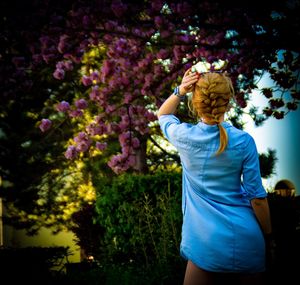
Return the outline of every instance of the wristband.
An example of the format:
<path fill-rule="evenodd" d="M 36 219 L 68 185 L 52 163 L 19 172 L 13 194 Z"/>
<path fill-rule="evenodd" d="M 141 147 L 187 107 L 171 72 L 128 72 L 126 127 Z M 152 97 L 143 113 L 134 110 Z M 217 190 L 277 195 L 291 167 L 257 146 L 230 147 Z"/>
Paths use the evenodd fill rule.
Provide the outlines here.
<path fill-rule="evenodd" d="M 185 95 L 180 95 L 179 88 L 179 86 L 176 86 L 173 91 L 173 94 L 178 97 L 179 97 L 182 102 L 185 98 Z"/>

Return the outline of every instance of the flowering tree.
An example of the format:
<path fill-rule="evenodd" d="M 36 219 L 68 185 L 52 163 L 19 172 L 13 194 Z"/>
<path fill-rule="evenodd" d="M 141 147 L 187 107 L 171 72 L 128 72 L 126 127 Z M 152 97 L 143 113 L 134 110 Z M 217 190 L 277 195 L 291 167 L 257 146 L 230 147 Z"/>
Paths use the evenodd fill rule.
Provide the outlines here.
<path fill-rule="evenodd" d="M 298 53 L 299 49 L 294 39 L 288 37 L 287 33 L 298 35 L 298 23 L 293 19 L 300 4 L 295 1 L 283 1 L 257 10 L 255 4 L 248 6 L 243 4 L 237 5 L 230 2 L 216 1 L 145 1 L 137 5 L 130 1 L 94 1 L 84 2 L 63 1 L 59 4 L 50 0 L 43 8 L 33 1 L 32 11 L 34 18 L 41 26 L 33 32 L 22 30 L 22 39 L 27 47 L 27 54 L 11 55 L 11 60 L 15 65 L 18 76 L 26 76 L 42 65 L 46 64 L 53 67 L 53 77 L 62 84 L 73 81 L 72 94 L 60 94 L 54 98 L 50 93 L 47 109 L 52 100 L 53 109 L 65 116 L 55 116 L 48 111 L 49 117 L 41 120 L 40 129 L 44 132 L 68 119 L 75 123 L 81 122 L 81 129 L 74 136 L 65 153 L 66 158 L 71 159 L 94 148 L 102 152 L 108 147 L 107 137 L 117 137 L 121 148 L 109 158 L 108 164 L 117 174 L 132 168 L 142 172 L 146 170 L 145 144 L 154 132 L 155 124 L 151 127 L 150 122 L 156 122 L 155 112 L 188 67 L 199 61 L 210 63 L 213 69 L 213 63 L 222 60 L 225 64 L 222 68 L 231 74 L 236 91 L 237 110 L 246 107 L 252 90 L 257 88 L 257 78 L 268 72 L 274 84 L 259 90 L 270 102 L 259 115 L 256 108 L 251 108 L 249 112 L 258 125 L 271 115 L 280 120 L 289 111 L 297 109 L 300 96 L 297 89 L 299 57 Z M 87 52 L 97 54 L 94 58 L 86 56 Z"/>
<path fill-rule="evenodd" d="M 143 1 L 137 5 L 135 1 L 112 0 L 73 1 L 69 0 L 23 1 L 1 1 L 1 45 L 0 49 L 1 129 L 0 139 L 4 143 L 1 152 L 1 161 L 5 161 L 1 168 L 1 177 L 6 180 L 17 166 L 8 158 L 23 159 L 23 163 L 31 164 L 33 153 L 46 154 L 43 159 L 35 160 L 35 169 L 42 172 L 57 166 L 57 157 L 61 168 L 65 167 L 69 159 L 75 160 L 102 156 L 109 167 L 117 174 L 127 171 L 146 172 L 149 165 L 162 163 L 162 158 L 177 159 L 160 144 L 161 137 L 155 113 L 165 99 L 179 82 L 185 70 L 200 61 L 209 64 L 213 70 L 216 62 L 222 62 L 221 69 L 230 73 L 236 92 L 236 105 L 230 119 L 236 126 L 242 126 L 241 115 L 246 111 L 258 125 L 269 117 L 281 119 L 289 112 L 297 109 L 300 98 L 299 88 L 299 48 L 297 44 L 299 36 L 299 1 L 274 1 L 268 6 L 261 6 L 258 1 L 252 1 L 251 5 L 229 1 Z M 262 112 L 255 106 L 250 107 L 250 97 L 253 90 L 259 91 L 268 101 Z M 271 85 L 258 90 L 258 81 L 265 74 L 269 74 Z M 186 118 L 187 110 L 184 104 L 178 114 Z M 19 166 L 15 179 L 22 176 L 24 167 Z M 35 142 L 35 147 L 25 154 L 26 147 Z M 33 175 L 32 168 L 28 167 L 28 176 Z M 32 130 L 34 125 L 41 133 Z M 22 140 L 13 139 L 22 135 Z"/>

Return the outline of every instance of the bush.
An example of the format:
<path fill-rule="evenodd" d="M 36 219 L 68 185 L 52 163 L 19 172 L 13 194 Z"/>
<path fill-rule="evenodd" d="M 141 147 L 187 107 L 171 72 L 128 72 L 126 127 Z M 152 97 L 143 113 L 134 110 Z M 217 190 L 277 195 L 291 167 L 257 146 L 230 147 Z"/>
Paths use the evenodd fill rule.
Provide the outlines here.
<path fill-rule="evenodd" d="M 148 284 L 154 284 L 150 279 L 159 280 L 168 279 L 167 272 L 172 276 L 178 268 L 182 268 L 182 260 L 179 254 L 182 218 L 181 207 L 181 173 L 159 173 L 151 175 L 142 175 L 124 174 L 114 178 L 111 182 L 103 181 L 97 185 L 98 192 L 96 204 L 96 221 L 104 230 L 102 241 L 101 256 L 96 257 L 102 265 L 113 265 L 112 270 L 120 273 L 112 274 L 118 278 L 125 278 L 124 271 L 129 277 L 134 270 L 134 275 L 141 280 L 149 279 Z M 125 280 L 117 280 L 116 284 L 127 284 Z M 140 268 L 142 272 L 138 273 L 136 268 Z M 131 278 L 131 284 L 135 284 Z M 112 281 L 106 284 L 114 284 Z M 149 274 L 148 278 L 145 274 Z"/>

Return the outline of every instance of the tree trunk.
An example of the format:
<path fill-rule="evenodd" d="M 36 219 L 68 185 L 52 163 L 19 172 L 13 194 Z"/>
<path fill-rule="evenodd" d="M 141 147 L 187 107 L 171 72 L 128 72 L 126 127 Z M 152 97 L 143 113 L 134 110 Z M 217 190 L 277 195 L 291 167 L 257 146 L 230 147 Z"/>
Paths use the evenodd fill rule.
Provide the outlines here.
<path fill-rule="evenodd" d="M 144 135 L 144 136 L 139 137 L 140 142 L 140 146 L 139 149 L 136 150 L 136 164 L 135 169 L 137 173 L 141 173 L 145 174 L 148 173 L 147 156 L 147 145 L 148 135 Z"/>

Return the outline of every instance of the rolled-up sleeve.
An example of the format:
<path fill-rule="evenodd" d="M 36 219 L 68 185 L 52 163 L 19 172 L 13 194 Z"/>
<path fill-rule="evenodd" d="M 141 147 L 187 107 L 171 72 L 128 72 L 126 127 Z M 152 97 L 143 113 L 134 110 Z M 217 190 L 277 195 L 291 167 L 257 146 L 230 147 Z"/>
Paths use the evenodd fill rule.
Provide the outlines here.
<path fill-rule="evenodd" d="M 245 155 L 243 163 L 243 168 L 242 172 L 243 182 L 242 186 L 244 193 L 243 193 L 246 198 L 250 200 L 256 198 L 264 198 L 268 195 L 262 184 L 261 174 L 260 171 L 259 158 L 255 142 L 253 138 L 249 135 L 249 141 L 245 148 Z"/>

